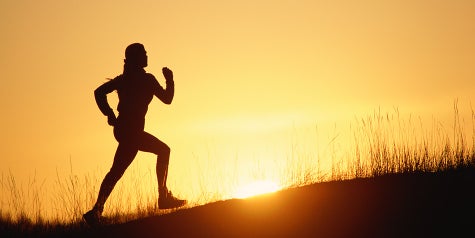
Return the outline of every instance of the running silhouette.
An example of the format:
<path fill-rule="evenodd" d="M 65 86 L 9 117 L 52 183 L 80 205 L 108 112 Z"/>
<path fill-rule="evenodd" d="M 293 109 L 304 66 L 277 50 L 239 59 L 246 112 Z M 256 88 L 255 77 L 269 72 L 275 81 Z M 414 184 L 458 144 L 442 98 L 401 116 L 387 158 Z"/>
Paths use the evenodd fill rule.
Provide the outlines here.
<path fill-rule="evenodd" d="M 138 42 L 128 46 L 125 51 L 124 69 L 122 74 L 98 87 L 94 92 L 96 102 L 100 110 L 107 118 L 108 124 L 114 127 L 114 136 L 118 143 L 112 166 L 102 182 L 96 203 L 92 209 L 83 215 L 84 221 L 93 226 L 100 224 L 104 205 L 117 182 L 134 159 L 138 151 L 150 152 L 157 155 L 156 171 L 159 194 L 158 205 L 159 209 L 166 209 L 179 207 L 185 205 L 187 201 L 175 198 L 166 186 L 170 153 L 170 149 L 166 144 L 150 134 L 144 131 L 145 119 L 149 104 L 155 95 L 165 104 L 171 104 L 174 94 L 173 72 L 166 67 L 161 70 L 166 80 L 166 86 L 164 90 L 154 76 L 143 69 L 148 65 L 147 55 L 144 46 Z M 117 108 L 118 118 L 107 102 L 107 94 L 117 90 L 119 100 Z"/>

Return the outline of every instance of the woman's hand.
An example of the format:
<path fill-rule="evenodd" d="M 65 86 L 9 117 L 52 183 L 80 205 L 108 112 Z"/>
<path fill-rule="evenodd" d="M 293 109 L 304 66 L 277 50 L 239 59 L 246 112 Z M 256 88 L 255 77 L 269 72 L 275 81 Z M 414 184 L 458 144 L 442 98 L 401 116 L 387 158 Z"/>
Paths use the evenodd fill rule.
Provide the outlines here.
<path fill-rule="evenodd" d="M 162 72 L 164 76 L 167 81 L 173 80 L 173 73 L 169 68 L 165 67 L 163 67 L 162 70 Z"/>
<path fill-rule="evenodd" d="M 115 115 L 115 114 L 112 113 L 108 115 L 108 124 L 111 126 L 115 126 L 117 119 Z"/>

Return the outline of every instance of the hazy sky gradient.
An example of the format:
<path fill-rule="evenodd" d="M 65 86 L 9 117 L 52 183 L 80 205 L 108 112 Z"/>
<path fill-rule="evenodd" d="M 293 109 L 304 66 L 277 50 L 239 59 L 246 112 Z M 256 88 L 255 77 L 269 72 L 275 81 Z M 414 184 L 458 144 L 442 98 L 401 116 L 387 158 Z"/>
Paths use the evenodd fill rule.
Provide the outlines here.
<path fill-rule="evenodd" d="M 181 0 L 165 1 L 20 1 L 0 1 L 0 63 L 2 71 L 0 94 L 1 158 L 3 171 L 54 171 L 55 167 L 69 163 L 69 157 L 80 171 L 87 171 L 97 166 L 109 168 L 116 145 L 111 129 L 95 104 L 92 91 L 104 81 L 121 73 L 125 47 L 132 42 L 143 42 L 150 58 L 146 69 L 164 83 L 160 68 L 166 66 L 174 71 L 176 86 L 175 99 L 169 107 L 155 99 L 150 105 L 146 129 L 175 148 L 181 148 L 182 157 L 193 153 L 191 145 L 200 146 L 201 139 L 208 136 L 237 135 L 253 137 L 254 133 L 276 130 L 297 125 L 343 120 L 368 113 L 379 107 L 390 110 L 393 106 L 415 114 L 444 116 L 456 97 L 467 106 L 473 98 L 475 73 L 475 0 L 417 0 L 385 1 L 376 0 L 248 1 L 185 1 Z M 176 158 L 175 164 L 187 163 L 184 158 Z M 191 147 L 180 146 L 181 142 Z"/>

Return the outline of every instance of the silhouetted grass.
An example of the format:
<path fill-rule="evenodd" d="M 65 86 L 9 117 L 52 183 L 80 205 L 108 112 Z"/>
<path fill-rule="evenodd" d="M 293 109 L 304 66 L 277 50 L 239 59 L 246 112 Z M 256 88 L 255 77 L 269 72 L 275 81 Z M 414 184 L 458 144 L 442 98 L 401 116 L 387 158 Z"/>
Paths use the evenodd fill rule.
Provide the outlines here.
<path fill-rule="evenodd" d="M 373 115 L 355 121 L 351 126 L 352 135 L 353 139 L 349 146 L 349 150 L 341 157 L 337 156 L 335 151 L 339 149 L 335 143 L 336 137 L 331 139 L 328 143 L 330 150 L 330 157 L 323 159 L 320 155 L 320 149 L 317 144 L 314 153 L 302 154 L 292 147 L 291 156 L 296 157 L 293 164 L 287 168 L 288 178 L 285 188 L 306 185 L 324 181 L 374 177 L 391 174 L 437 173 L 445 171 L 458 171 L 470 173 L 475 169 L 475 128 L 472 134 L 472 145 L 467 144 L 466 133 L 460 118 L 457 104 L 454 103 L 454 121 L 449 131 L 442 125 L 434 120 L 430 130 L 425 129 L 426 124 L 420 119 L 401 117 L 397 109 L 392 114 L 375 111 Z M 97 194 L 97 187 L 100 181 L 91 175 L 81 178 L 73 173 L 71 164 L 71 170 L 69 176 L 65 179 L 57 175 L 55 199 L 55 206 L 63 212 L 51 219 L 45 219 L 42 214 L 42 205 L 40 199 L 44 183 L 36 181 L 36 176 L 31 179 L 26 190 L 18 185 L 13 174 L 2 175 L 1 182 L 2 190 L 10 191 L 9 211 L 0 211 L 0 233 L 13 236 L 22 235 L 59 235 L 87 229 L 86 225 L 82 221 L 82 214 L 91 207 Z M 133 204 L 128 197 L 120 197 L 125 201 L 115 200 L 109 202 L 109 210 L 106 214 L 109 223 L 119 223 L 159 214 L 156 203 L 156 197 L 151 197 L 139 191 L 133 194 L 136 198 Z M 203 192 L 202 197 L 195 205 L 217 201 L 220 197 L 215 194 L 206 192 L 206 185 L 201 184 Z M 330 170 L 324 170 L 323 162 L 330 159 L 332 161 Z M 475 117 L 472 111 L 472 126 Z M 26 201 L 25 197 L 33 199 Z M 122 204 L 129 204 L 125 208 Z"/>
<path fill-rule="evenodd" d="M 348 165 L 346 175 L 352 177 L 369 177 L 395 173 L 434 172 L 442 171 L 474 166 L 475 156 L 475 144 L 468 145 L 465 132 L 459 116 L 458 107 L 456 103 L 454 105 L 454 121 L 452 127 L 452 132 L 450 135 L 441 124 L 433 120 L 431 130 L 426 130 L 420 118 L 416 124 L 411 117 L 405 121 L 400 117 L 398 109 L 394 114 L 381 114 L 379 110 L 371 116 L 361 120 L 355 127 L 354 156 L 347 160 Z M 472 123 L 474 118 L 474 114 L 472 110 Z"/>

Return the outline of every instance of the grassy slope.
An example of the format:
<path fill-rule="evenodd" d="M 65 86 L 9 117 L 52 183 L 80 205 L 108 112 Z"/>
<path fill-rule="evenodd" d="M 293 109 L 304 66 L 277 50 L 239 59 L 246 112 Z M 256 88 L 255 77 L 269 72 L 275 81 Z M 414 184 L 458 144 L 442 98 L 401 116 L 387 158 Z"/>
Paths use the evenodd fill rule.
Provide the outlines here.
<path fill-rule="evenodd" d="M 466 169 L 437 173 L 402 174 L 386 175 L 378 177 L 321 183 L 288 190 L 244 200 L 231 200 L 218 202 L 159 216 L 142 219 L 124 224 L 112 225 L 95 230 L 91 229 L 67 234 L 80 237 L 86 236 L 109 237 L 369 237 L 432 237 L 436 235 L 455 237 L 468 232 L 464 237 L 475 237 L 475 169 Z"/>
<path fill-rule="evenodd" d="M 475 237 L 475 167 L 467 169 L 434 173 L 398 174 L 380 176 L 375 178 L 365 178 L 321 183 L 282 191 L 276 193 L 243 200 L 231 200 L 218 202 L 188 209 L 179 210 L 170 214 L 146 218 L 123 224 L 117 224 L 95 229 L 88 228 L 84 224 L 60 225 L 36 225 L 0 224 L 0 237 L 17 237 L 21 236 L 44 237 L 432 237 L 436 236 L 449 237 L 466 237 Z"/>

